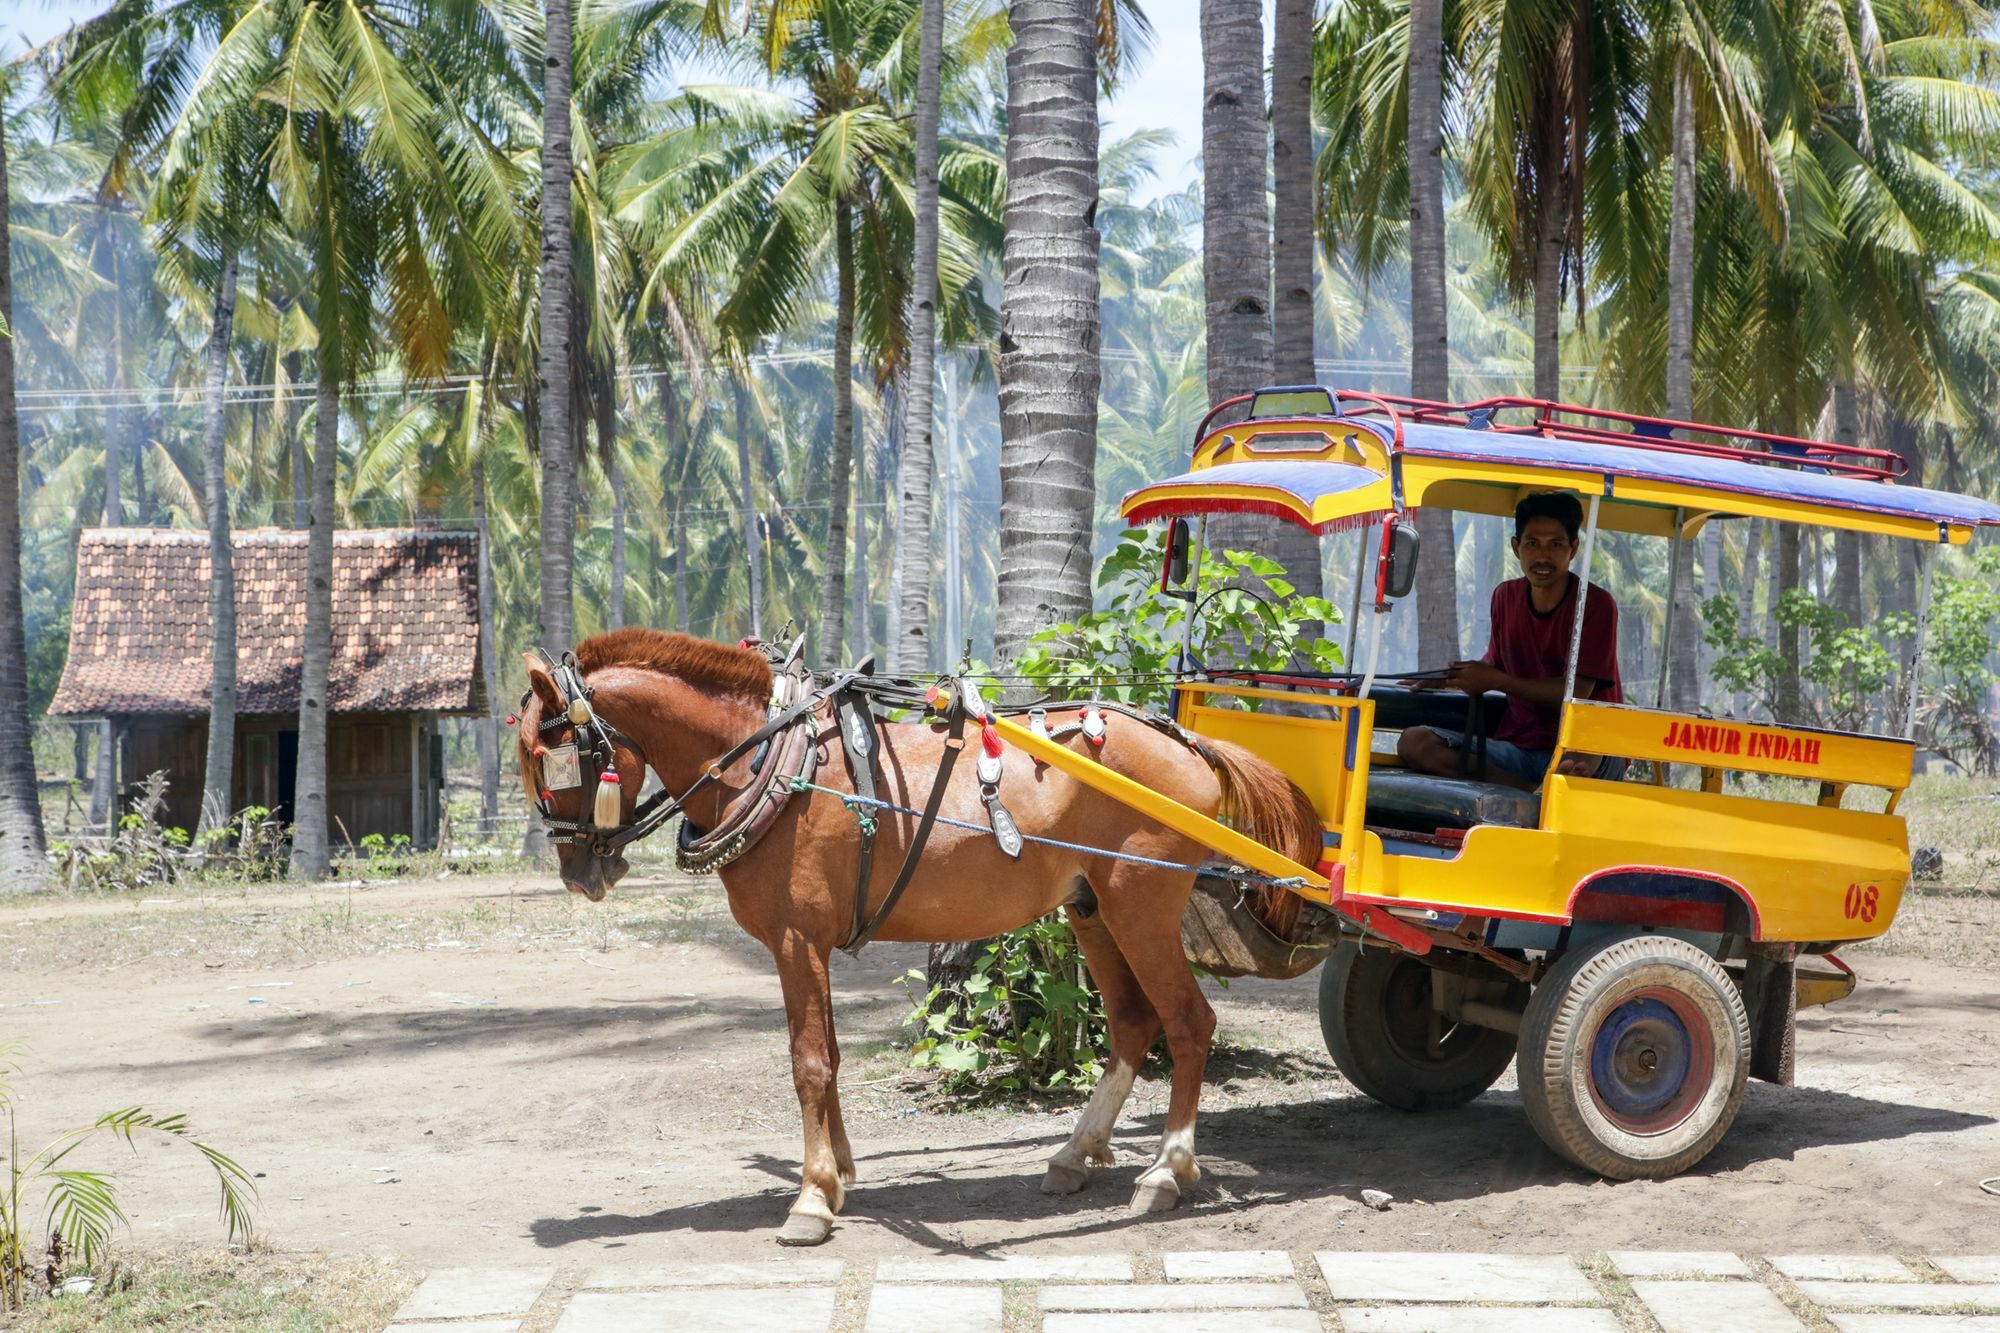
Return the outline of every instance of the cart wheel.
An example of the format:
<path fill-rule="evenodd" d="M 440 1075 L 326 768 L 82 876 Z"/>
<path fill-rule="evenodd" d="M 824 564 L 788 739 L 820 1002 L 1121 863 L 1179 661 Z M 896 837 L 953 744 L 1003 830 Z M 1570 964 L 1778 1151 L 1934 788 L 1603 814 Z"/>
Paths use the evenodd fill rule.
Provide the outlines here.
<path fill-rule="evenodd" d="M 1728 1129 L 1740 1106 L 1750 1058 L 1749 1026 L 1742 998 L 1726 972 L 1702 950 L 1672 937 L 1642 935 L 1562 957 L 1536 987 L 1523 1017 L 1518 1074 L 1522 1099 L 1536 1132 L 1551 1148 L 1578 1165 L 1612 1179 L 1667 1178 L 1704 1159 Z"/>
<path fill-rule="evenodd" d="M 1466 1104 L 1489 1088 L 1503 1074 L 1514 1057 L 1515 1041 L 1509 1033 L 1463 1024 L 1452 1024 L 1434 1013 L 1431 998 L 1431 969 L 1413 957 L 1385 947 L 1362 950 L 1350 941 L 1336 949 L 1322 972 L 1319 1001 L 1320 1022 L 1327 1049 L 1342 1074 L 1364 1094 L 1390 1107 L 1410 1111 L 1451 1109 Z"/>

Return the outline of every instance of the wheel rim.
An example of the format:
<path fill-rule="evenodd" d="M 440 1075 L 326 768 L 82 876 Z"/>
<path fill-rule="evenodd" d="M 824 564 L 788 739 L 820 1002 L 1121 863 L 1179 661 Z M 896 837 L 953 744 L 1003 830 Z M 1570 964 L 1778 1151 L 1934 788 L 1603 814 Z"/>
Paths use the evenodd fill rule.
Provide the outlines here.
<path fill-rule="evenodd" d="M 1699 1107 L 1712 1080 L 1714 1067 L 1714 1035 L 1707 1017 L 1686 995 L 1656 986 L 1635 992 L 1605 1014 L 1591 1040 L 1591 1097 L 1606 1118 L 1623 1131 L 1637 1135 L 1658 1135 L 1679 1126 Z"/>

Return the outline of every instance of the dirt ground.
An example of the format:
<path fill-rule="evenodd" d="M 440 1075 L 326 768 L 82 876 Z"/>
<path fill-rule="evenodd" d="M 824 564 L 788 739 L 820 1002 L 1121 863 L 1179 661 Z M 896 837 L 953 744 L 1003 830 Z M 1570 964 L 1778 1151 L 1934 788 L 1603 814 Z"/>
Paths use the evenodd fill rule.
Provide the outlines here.
<path fill-rule="evenodd" d="M 0 1036 L 24 1042 L 15 1084 L 24 1143 L 131 1103 L 188 1111 L 197 1127 L 259 1175 L 263 1237 L 277 1246 L 397 1257 L 413 1264 L 626 1264 L 767 1257 L 794 1186 L 800 1141 L 777 984 L 767 956 L 729 921 L 718 883 L 654 876 L 629 882 L 595 909 L 540 878 L 486 877 L 298 890 L 265 887 L 139 899 L 0 902 Z M 895 978 L 923 958 L 917 946 L 880 945 L 835 966 L 846 1113 L 861 1172 L 830 1250 L 850 1256 L 1016 1250 L 1329 1247 L 1593 1252 L 1619 1248 L 1947 1252 L 1992 1249 L 2000 1207 L 1976 1182 L 2000 1173 L 2000 971 L 1872 950 L 1851 954 L 1863 981 L 1851 1000 L 1801 1017 L 1797 1088 L 1751 1084 L 1733 1133 L 1702 1167 L 1669 1183 L 1607 1184 L 1559 1163 L 1532 1135 L 1509 1079 L 1465 1110 L 1416 1117 L 1383 1109 L 1354 1092 L 1330 1066 L 1317 1033 L 1315 980 L 1236 984 L 1214 995 L 1222 1026 L 1198 1137 L 1205 1179 L 1176 1214 L 1132 1219 L 1123 1205 L 1161 1125 L 1166 1085 L 1144 1079 L 1120 1124 L 1119 1163 L 1069 1199 L 1039 1194 L 1040 1163 L 1067 1135 L 1074 1103 L 941 1114 L 891 1044 L 908 1003 Z M 119 1167 L 139 1242 L 221 1241 L 213 1191 L 198 1162 L 154 1146 Z M 1364 1186 L 1397 1196 L 1389 1213 L 1359 1206 Z M 1944 901 L 1924 929 L 1948 938 L 1955 900 Z"/>

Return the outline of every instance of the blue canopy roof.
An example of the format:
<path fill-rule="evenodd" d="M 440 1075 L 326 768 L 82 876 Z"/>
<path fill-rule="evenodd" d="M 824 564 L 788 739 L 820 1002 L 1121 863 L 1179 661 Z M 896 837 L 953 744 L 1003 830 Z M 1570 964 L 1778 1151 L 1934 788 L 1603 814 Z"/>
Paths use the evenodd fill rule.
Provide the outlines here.
<path fill-rule="evenodd" d="M 1698 487 L 1707 490 L 1958 525 L 2000 525 L 2000 505 L 1969 496 L 1828 473 L 1807 466 L 1795 469 L 1726 458 L 1419 422 L 1404 422 L 1404 453 L 1450 460 L 1563 468 Z M 1383 435 L 1385 426 L 1373 420 L 1353 421 Z"/>

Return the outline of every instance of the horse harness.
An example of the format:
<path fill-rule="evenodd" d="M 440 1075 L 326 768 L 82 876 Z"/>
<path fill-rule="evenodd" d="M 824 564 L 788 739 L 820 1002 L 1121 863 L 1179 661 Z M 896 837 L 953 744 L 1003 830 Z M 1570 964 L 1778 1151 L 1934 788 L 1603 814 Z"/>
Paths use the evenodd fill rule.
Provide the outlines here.
<path fill-rule="evenodd" d="M 639 747 L 596 713 L 574 652 L 547 661 L 563 707 L 539 727 L 544 734 L 572 725 L 577 741 L 554 748 L 534 746 L 544 772 L 536 803 L 551 842 L 585 846 L 602 858 L 658 830 L 738 759 L 755 751 L 751 767 L 761 780 L 725 809 L 715 827 L 703 831 L 683 817 L 675 850 L 678 867 L 688 873 L 712 873 L 743 855 L 774 825 L 793 795 L 811 785 L 819 764 L 815 724 L 824 706 L 838 732 L 855 790 L 860 842 L 852 924 L 842 949 L 854 955 L 873 938 L 907 889 L 937 819 L 970 719 L 981 723 L 983 752 L 977 763 L 981 793 L 996 840 L 1007 855 L 1019 859 L 1024 839 L 997 793 L 1002 772 L 998 736 L 989 728 L 994 713 L 968 679 L 944 677 L 926 688 L 913 680 L 873 676 L 871 661 L 830 674 L 804 667 L 802 636 L 788 650 L 766 643 L 745 643 L 763 652 L 773 667 L 773 690 L 764 725 L 704 766 L 695 781 L 676 797 L 663 788 L 636 805 L 628 823 L 597 820 L 597 788 L 620 781 L 614 767 L 613 739 Z M 921 709 L 945 727 L 944 749 L 927 799 L 892 884 L 872 913 L 867 910 L 877 825 L 867 810 L 877 807 L 878 705 Z M 1048 730 L 1040 708 L 1031 710 L 1038 733 L 1058 738 L 1075 730 L 1102 744 L 1104 707 L 1171 729 L 1192 745 L 1192 739 L 1167 720 L 1112 705 L 1090 705 L 1082 720 Z M 555 814 L 550 800 L 555 789 L 585 789 L 580 818 L 566 821 Z"/>

